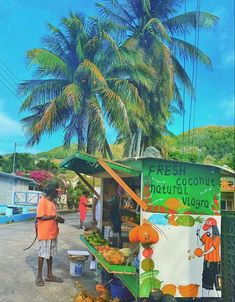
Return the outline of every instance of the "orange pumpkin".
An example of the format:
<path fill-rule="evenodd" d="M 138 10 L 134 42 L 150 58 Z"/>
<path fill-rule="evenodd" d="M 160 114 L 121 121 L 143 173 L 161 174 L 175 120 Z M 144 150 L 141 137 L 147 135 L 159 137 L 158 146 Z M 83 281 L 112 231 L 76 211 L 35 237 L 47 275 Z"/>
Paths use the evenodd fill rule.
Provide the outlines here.
<path fill-rule="evenodd" d="M 199 285 L 195 284 L 190 284 L 186 285 L 178 286 L 178 289 L 182 297 L 189 297 L 193 298 L 198 296 L 198 293 Z"/>
<path fill-rule="evenodd" d="M 198 257 L 201 257 L 203 254 L 203 250 L 200 248 L 196 248 L 194 251 L 194 255 Z"/>
<path fill-rule="evenodd" d="M 142 243 L 150 243 L 154 244 L 158 242 L 159 241 L 159 237 L 158 233 L 150 224 L 144 223 L 143 225 L 139 227 L 138 232 L 139 241 Z"/>
<path fill-rule="evenodd" d="M 175 296 L 177 287 L 175 286 L 177 285 L 171 284 L 168 284 L 164 285 L 161 289 L 164 295 L 165 294 L 169 294 L 173 296 Z"/>
<path fill-rule="evenodd" d="M 139 242 L 139 240 L 138 231 L 140 227 L 138 226 L 134 227 L 129 233 L 129 241 L 133 243 Z"/>

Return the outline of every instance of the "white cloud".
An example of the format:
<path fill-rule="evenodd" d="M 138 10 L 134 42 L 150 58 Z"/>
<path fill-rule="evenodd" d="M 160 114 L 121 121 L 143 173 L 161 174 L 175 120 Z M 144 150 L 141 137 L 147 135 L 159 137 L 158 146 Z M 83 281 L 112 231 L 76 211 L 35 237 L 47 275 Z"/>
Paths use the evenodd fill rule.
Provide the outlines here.
<path fill-rule="evenodd" d="M 13 135 L 17 136 L 22 135 L 23 137 L 23 133 L 21 125 L 19 122 L 4 114 L 5 113 L 0 113 L 0 137 L 3 135 Z"/>

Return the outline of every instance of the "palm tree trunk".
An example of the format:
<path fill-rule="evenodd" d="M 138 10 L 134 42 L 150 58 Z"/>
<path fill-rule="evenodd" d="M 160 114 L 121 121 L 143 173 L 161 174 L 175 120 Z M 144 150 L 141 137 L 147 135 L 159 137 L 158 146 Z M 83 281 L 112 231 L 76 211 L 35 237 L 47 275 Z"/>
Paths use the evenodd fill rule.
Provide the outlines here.
<path fill-rule="evenodd" d="M 144 152 L 144 142 L 142 142 L 141 151 L 140 156 L 143 156 Z"/>
<path fill-rule="evenodd" d="M 136 152 L 136 156 L 139 157 L 141 152 L 141 147 L 142 133 L 142 129 L 139 128 L 137 131 L 137 139 Z"/>
<path fill-rule="evenodd" d="M 113 160 L 114 158 L 110 147 L 107 141 L 107 139 L 105 139 L 105 148 L 108 154 L 110 159 Z"/>
<path fill-rule="evenodd" d="M 135 138 L 136 134 L 134 132 L 134 135 L 132 137 L 129 149 L 129 153 L 128 156 L 130 159 L 133 155 L 133 153 Z"/>

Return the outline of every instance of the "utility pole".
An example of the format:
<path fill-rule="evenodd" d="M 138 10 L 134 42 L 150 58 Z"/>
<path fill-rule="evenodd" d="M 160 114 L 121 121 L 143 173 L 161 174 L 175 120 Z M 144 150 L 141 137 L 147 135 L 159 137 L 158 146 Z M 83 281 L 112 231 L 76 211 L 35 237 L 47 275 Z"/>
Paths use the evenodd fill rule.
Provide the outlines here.
<path fill-rule="evenodd" d="M 15 141 L 14 148 L 13 161 L 12 174 L 15 174 L 15 167 L 16 153 L 16 147 L 17 143 Z"/>

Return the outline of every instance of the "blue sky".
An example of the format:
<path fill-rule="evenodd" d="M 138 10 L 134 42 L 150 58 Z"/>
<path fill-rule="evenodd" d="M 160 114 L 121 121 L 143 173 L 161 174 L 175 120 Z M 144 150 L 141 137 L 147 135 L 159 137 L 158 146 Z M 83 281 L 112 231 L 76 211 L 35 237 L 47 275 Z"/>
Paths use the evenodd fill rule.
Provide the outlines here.
<path fill-rule="evenodd" d="M 0 54 L 0 154 L 12 153 L 17 142 L 17 152 L 25 152 L 36 153 L 49 150 L 63 144 L 63 137 L 62 132 L 48 136 L 44 136 L 39 144 L 31 148 L 25 148 L 26 139 L 19 120 L 24 116 L 18 112 L 22 100 L 15 95 L 16 84 L 31 77 L 31 70 L 27 67 L 25 56 L 27 50 L 42 46 L 40 39 L 48 33 L 47 22 L 59 25 L 60 17 L 66 15 L 69 10 L 82 12 L 87 15 L 95 14 L 95 0 L 89 0 L 21 0 L 0 0 L 0 29 L 1 33 Z M 195 116 L 195 127 L 211 125 L 234 125 L 234 1 L 228 0 L 221 1 L 211 0 L 203 0 L 200 9 L 213 13 L 221 19 L 214 31 L 200 33 L 199 47 L 212 58 L 213 72 L 202 66 L 198 66 L 197 94 Z M 177 134 L 182 133 L 182 117 L 176 116 L 173 124 L 169 126 L 171 131 Z M 185 131 L 189 126 L 189 107 L 190 99 L 186 99 Z M 114 130 L 108 129 L 108 138 L 111 143 L 115 140 Z M 187 0 L 187 7 L 196 9 L 196 0 Z"/>

